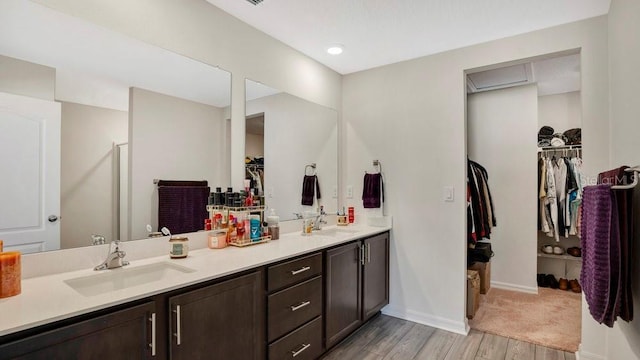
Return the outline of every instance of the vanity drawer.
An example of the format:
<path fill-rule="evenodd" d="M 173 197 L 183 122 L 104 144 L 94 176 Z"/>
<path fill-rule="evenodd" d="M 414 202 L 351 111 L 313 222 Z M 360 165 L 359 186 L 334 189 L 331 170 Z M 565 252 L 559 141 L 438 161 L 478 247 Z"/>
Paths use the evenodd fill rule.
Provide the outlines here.
<path fill-rule="evenodd" d="M 271 295 L 268 298 L 268 340 L 270 342 L 293 330 L 297 327 L 320 315 L 322 311 L 322 277 L 319 276 Z"/>
<path fill-rule="evenodd" d="M 309 360 L 316 359 L 322 352 L 322 317 L 318 317 L 279 340 L 269 345 L 269 360 L 295 359 L 298 360 Z"/>
<path fill-rule="evenodd" d="M 313 255 L 312 255 L 276 265 L 268 268 L 268 290 L 269 292 L 281 289 L 285 287 L 313 277 L 322 273 L 322 253 L 318 253 Z"/>

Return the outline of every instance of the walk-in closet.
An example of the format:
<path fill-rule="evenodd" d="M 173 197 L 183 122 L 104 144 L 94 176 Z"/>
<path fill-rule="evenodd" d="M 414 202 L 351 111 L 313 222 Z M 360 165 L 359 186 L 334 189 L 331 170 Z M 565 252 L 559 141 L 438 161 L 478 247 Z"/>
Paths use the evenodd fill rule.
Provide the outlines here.
<path fill-rule="evenodd" d="M 480 296 L 478 309 L 471 315 L 467 312 L 470 328 L 567 351 L 574 352 L 580 343 L 581 325 L 581 299 L 579 283 L 581 265 L 578 212 L 582 186 L 587 180 L 581 177 L 582 155 L 581 129 L 580 54 L 577 50 L 484 67 L 467 71 L 467 100 L 466 104 L 468 161 L 480 164 L 486 169 L 496 223 L 488 237 L 477 241 L 490 243 L 494 255 L 490 261 L 490 282 L 488 291 Z"/>

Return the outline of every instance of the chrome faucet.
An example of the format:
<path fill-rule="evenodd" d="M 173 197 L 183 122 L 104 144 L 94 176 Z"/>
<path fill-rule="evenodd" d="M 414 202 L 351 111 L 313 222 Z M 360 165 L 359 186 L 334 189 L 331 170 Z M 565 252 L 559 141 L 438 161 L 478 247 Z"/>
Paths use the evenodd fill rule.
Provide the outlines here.
<path fill-rule="evenodd" d="M 101 270 L 117 268 L 125 266 L 130 262 L 123 260 L 126 255 L 125 251 L 120 250 L 119 247 L 120 240 L 113 240 L 109 245 L 108 253 L 107 257 L 104 262 L 94 268 L 97 271 Z M 111 249 L 113 244 L 115 244 L 115 249 L 112 251 Z"/>
<path fill-rule="evenodd" d="M 327 224 L 327 222 L 324 217 L 325 217 L 326 213 L 323 208 L 323 206 L 320 206 L 320 210 L 316 216 L 315 217 L 314 221 L 313 230 L 321 230 L 323 224 Z"/>

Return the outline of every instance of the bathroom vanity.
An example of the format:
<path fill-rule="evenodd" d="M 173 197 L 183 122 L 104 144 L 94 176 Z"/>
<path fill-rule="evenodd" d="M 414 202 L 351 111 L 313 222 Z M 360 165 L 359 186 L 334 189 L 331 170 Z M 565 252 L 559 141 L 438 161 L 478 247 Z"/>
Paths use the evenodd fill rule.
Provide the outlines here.
<path fill-rule="evenodd" d="M 389 285 L 389 228 L 358 225 L 344 229 L 329 227 L 304 237 L 297 233 L 284 234 L 280 240 L 245 248 L 228 248 L 217 250 L 202 248 L 191 251 L 186 259 L 172 260 L 165 256 L 132 261 L 128 267 L 100 272 L 86 269 L 23 280 L 23 294 L 0 301 L 3 319 L 0 323 L 0 358 L 65 358 L 73 354 L 74 358 L 129 359 L 195 359 L 200 358 L 223 359 L 315 359 L 356 329 L 388 303 Z"/>

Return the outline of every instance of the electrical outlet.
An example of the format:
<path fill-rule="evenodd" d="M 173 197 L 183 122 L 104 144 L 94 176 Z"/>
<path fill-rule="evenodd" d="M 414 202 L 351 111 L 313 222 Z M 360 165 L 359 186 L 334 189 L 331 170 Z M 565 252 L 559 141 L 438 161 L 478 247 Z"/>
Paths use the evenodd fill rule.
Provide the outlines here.
<path fill-rule="evenodd" d="M 336 199 L 338 198 L 338 191 L 336 186 L 334 186 L 333 189 L 333 198 Z"/>
<path fill-rule="evenodd" d="M 347 195 L 346 193 L 347 198 L 351 199 L 352 197 L 353 199 L 353 187 L 352 185 L 348 185 L 346 189 Z"/>

